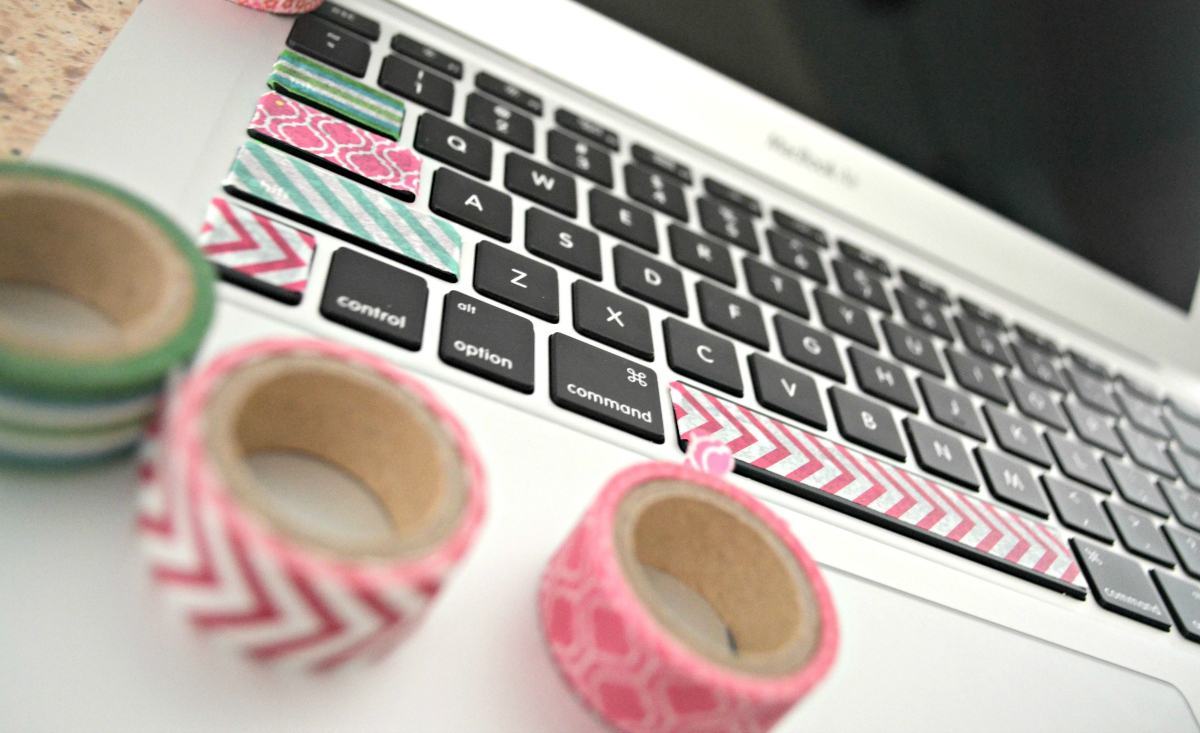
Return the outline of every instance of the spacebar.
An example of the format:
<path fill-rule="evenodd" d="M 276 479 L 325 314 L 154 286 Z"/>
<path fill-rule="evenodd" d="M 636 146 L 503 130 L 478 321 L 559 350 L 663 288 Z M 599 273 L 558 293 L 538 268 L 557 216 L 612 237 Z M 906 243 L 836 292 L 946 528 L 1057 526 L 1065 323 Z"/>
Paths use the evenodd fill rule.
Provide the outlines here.
<path fill-rule="evenodd" d="M 669 384 L 681 443 L 698 436 L 715 435 L 734 450 L 737 473 L 1022 578 L 1080 599 L 1087 597 L 1087 586 L 1063 536 L 1054 528 L 985 501 L 935 483 L 923 477 L 680 382 Z"/>

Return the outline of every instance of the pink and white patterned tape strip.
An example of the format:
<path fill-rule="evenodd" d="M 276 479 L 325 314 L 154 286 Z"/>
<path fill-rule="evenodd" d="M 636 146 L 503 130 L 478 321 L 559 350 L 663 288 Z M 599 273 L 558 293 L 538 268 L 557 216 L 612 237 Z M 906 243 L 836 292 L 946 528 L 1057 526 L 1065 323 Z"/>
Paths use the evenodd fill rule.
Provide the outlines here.
<path fill-rule="evenodd" d="M 306 287 L 315 247 L 315 238 L 310 234 L 235 205 L 220 197 L 211 199 L 197 245 L 210 261 L 288 291 L 303 293 Z"/>
<path fill-rule="evenodd" d="M 315 672 L 329 672 L 353 661 L 378 659 L 415 628 L 445 580 L 475 540 L 486 511 L 484 471 L 470 439 L 460 422 L 423 384 L 384 360 L 341 344 L 307 339 L 274 339 L 251 344 L 224 354 L 188 378 L 173 392 L 141 468 L 142 485 L 137 526 L 153 580 L 169 602 L 195 629 L 230 646 L 254 661 Z M 266 357 L 296 354 L 309 355 L 361 366 L 410 391 L 444 427 L 456 445 L 468 483 L 467 504 L 458 527 L 431 553 L 407 560 L 386 562 L 342 558 L 303 547 L 278 533 L 240 506 L 206 455 L 203 431 L 205 410 L 216 387 L 232 373 Z"/>
<path fill-rule="evenodd" d="M 287 15 L 307 13 L 319 7 L 324 0 L 231 0 L 237 3 L 254 9 L 261 10 L 277 14 L 283 14 Z"/>
<path fill-rule="evenodd" d="M 768 730 L 827 673 L 835 658 L 838 644 L 838 625 L 832 599 L 818 567 L 782 521 L 752 497 L 716 476 L 677 464 L 661 462 L 636 465 L 615 475 L 547 566 L 542 582 L 539 600 L 541 623 L 551 654 L 567 683 L 603 719 L 624 733 L 756 733 Z M 723 667 L 696 653 L 660 625 L 642 603 L 624 575 L 613 545 L 613 523 L 618 505 L 629 490 L 656 479 L 678 479 L 702 485 L 734 499 L 767 524 L 793 554 L 814 589 L 821 622 L 820 638 L 811 659 L 794 672 L 783 676 L 756 676 Z"/>

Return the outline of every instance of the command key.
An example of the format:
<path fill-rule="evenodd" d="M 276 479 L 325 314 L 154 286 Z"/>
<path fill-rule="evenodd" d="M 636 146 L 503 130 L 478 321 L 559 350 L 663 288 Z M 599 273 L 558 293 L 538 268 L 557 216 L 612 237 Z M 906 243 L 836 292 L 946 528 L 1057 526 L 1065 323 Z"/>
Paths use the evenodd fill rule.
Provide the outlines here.
<path fill-rule="evenodd" d="M 555 334 L 550 337 L 550 396 L 554 403 L 564 408 L 657 443 L 664 443 L 659 391 L 655 372 L 643 364 L 632 361 L 563 334 Z"/>
<path fill-rule="evenodd" d="M 529 395 L 534 391 L 534 330 L 531 322 L 527 319 L 474 298 L 452 291 L 445 296 L 439 356 L 446 363 Z"/>

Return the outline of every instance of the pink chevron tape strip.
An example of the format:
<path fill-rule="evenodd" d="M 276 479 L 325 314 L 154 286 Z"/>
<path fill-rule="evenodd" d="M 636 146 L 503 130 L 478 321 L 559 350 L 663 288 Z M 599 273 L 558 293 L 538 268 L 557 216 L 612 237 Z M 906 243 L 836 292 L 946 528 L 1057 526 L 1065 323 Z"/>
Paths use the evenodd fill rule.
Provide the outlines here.
<path fill-rule="evenodd" d="M 290 15 L 310 12 L 320 6 L 323 0 L 231 0 L 234 2 L 255 9 L 278 14 Z"/>
<path fill-rule="evenodd" d="M 312 235 L 285 224 L 232 204 L 224 198 L 215 197 L 210 202 L 197 245 L 210 261 L 283 290 L 302 294 L 306 288 L 315 247 L 315 239 Z"/>
<path fill-rule="evenodd" d="M 332 166 L 358 180 L 389 192 L 406 201 L 414 201 L 418 192 L 422 160 L 414 152 L 389 139 L 274 92 L 269 92 L 260 97 L 248 131 L 251 136 L 265 142 L 281 146 L 304 157 Z"/>
<path fill-rule="evenodd" d="M 477 535 L 485 514 L 485 474 L 464 426 L 420 382 L 384 360 L 343 345 L 309 339 L 275 339 L 236 348 L 189 376 L 172 394 L 143 464 L 138 529 L 153 580 L 169 603 L 192 627 L 260 663 L 324 673 L 354 662 L 378 659 L 413 630 Z M 221 399 L 250 375 L 277 374 L 280 368 L 287 379 L 335 374 L 331 400 L 346 399 L 348 384 L 384 385 L 361 392 L 377 400 L 400 396 L 396 404 L 408 404 L 417 424 L 436 426 L 420 434 L 445 436 L 445 443 L 423 444 L 430 457 L 407 466 L 453 466 L 436 475 L 457 486 L 449 513 L 431 510 L 440 523 L 432 541 L 403 551 L 351 551 L 294 533 L 273 514 L 237 491 L 230 465 L 214 458 L 220 451 Z M 288 396 L 309 419 L 267 420 L 274 430 L 310 423 L 330 408 L 305 397 L 320 390 L 319 382 L 303 382 L 309 386 Z M 333 428 L 343 434 L 352 431 L 357 445 L 389 421 L 364 422 L 352 416 Z M 242 436 L 245 415 L 262 414 L 265 402 L 227 421 Z M 266 378 L 246 394 L 268 394 L 283 383 Z M 371 486 L 369 465 L 362 474 L 348 461 L 342 466 Z M 390 465 L 407 460 L 399 451 L 375 464 Z M 418 471 L 402 470 L 399 485 L 411 484 Z"/>
<path fill-rule="evenodd" d="M 631 467 L 614 476 L 550 562 L 543 577 L 539 600 L 541 624 L 550 652 L 567 683 L 587 705 L 618 730 L 628 733 L 758 732 L 767 730 L 824 677 L 835 659 L 838 643 L 838 625 L 832 599 L 819 569 L 783 522 L 756 500 L 717 476 L 675 463 L 649 463 Z M 687 498 L 729 507 L 738 527 L 758 526 L 793 575 L 795 588 L 807 588 L 799 617 L 805 626 L 803 654 L 781 667 L 751 669 L 735 660 L 762 659 L 778 652 L 775 645 L 794 651 L 789 642 L 750 643 L 754 635 L 733 621 L 721 629 L 732 651 L 706 652 L 651 602 L 637 577 L 649 567 L 661 568 L 699 593 L 710 583 L 737 577 L 733 585 L 703 598 L 736 597 L 731 614 L 715 609 L 719 619 L 732 618 L 739 612 L 771 608 L 775 601 L 764 597 L 777 590 L 787 596 L 793 587 L 780 575 L 758 588 L 744 580 L 750 567 L 729 567 L 756 553 L 728 548 L 702 517 L 679 509 L 678 482 L 686 484 Z M 714 561 L 714 575 L 690 581 L 687 567 L 673 570 L 670 563 L 642 556 L 643 548 L 669 547 L 680 541 L 675 557 L 694 558 L 715 547 L 704 561 Z M 637 571 L 619 549 L 628 546 L 636 535 Z M 646 499 L 666 483 L 667 498 Z"/>

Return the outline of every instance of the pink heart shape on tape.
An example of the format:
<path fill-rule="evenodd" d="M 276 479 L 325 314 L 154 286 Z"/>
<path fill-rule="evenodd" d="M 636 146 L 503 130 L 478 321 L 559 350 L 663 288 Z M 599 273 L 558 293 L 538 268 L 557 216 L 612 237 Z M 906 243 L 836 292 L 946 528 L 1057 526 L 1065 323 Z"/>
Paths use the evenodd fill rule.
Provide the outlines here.
<path fill-rule="evenodd" d="M 734 467 L 734 459 L 732 453 L 724 442 L 714 436 L 706 436 L 690 440 L 688 446 L 684 463 L 690 467 L 717 477 L 723 477 L 731 473 Z"/>

